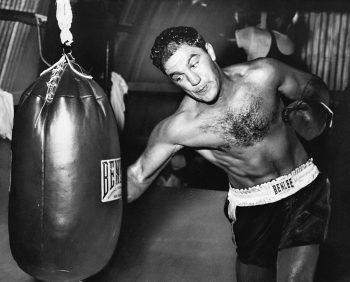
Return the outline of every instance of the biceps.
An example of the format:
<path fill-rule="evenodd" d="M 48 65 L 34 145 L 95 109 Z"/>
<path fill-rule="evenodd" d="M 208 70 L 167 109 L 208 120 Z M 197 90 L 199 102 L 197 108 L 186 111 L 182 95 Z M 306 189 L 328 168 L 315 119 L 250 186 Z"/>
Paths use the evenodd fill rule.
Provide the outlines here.
<path fill-rule="evenodd" d="M 316 77 L 310 73 L 307 73 L 298 69 L 292 67 L 286 64 L 279 62 L 275 62 L 274 65 L 275 66 L 274 73 L 277 77 L 278 84 L 277 89 L 281 94 L 290 99 L 295 100 L 301 99 L 303 96 L 303 92 L 306 86 L 309 81 Z"/>
<path fill-rule="evenodd" d="M 281 83 L 278 89 L 282 94 L 288 98 L 293 100 L 302 99 L 303 97 L 303 92 L 307 83 L 311 78 L 312 80 L 312 75 L 296 70 L 292 70 L 292 71 L 286 73 L 283 78 Z"/>
<path fill-rule="evenodd" d="M 293 100 L 296 100 L 301 98 L 300 92 L 301 94 L 301 92 L 295 80 L 294 80 L 290 78 L 286 78 L 286 80 L 285 78 L 280 86 L 279 85 L 278 91 L 284 95 L 286 97 Z"/>

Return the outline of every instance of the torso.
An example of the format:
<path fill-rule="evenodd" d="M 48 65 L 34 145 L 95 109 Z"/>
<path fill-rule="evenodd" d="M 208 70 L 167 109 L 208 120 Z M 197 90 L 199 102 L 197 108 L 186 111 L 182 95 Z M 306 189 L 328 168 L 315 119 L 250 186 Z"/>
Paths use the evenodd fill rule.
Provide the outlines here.
<path fill-rule="evenodd" d="M 238 68 L 229 68 L 226 72 L 234 81 L 228 91 L 213 105 L 198 103 L 189 98 L 185 98 L 177 114 L 185 119 L 181 122 L 185 133 L 182 145 L 195 148 L 203 156 L 211 162 L 225 170 L 228 175 L 231 185 L 237 188 L 246 188 L 269 181 L 290 171 L 307 160 L 307 155 L 292 129 L 281 121 L 282 102 L 273 83 L 264 81 L 260 69 L 244 69 L 244 76 L 236 73 L 243 71 Z"/>

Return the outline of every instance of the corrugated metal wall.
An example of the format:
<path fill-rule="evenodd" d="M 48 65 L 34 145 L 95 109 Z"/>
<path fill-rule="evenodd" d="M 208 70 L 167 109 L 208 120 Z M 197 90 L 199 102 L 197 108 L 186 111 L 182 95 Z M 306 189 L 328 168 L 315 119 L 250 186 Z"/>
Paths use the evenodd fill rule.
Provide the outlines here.
<path fill-rule="evenodd" d="M 322 78 L 328 85 L 331 90 L 343 90 L 349 85 L 350 49 L 350 13 L 318 12 L 319 13 L 309 12 L 304 14 L 304 19 L 310 31 L 307 43 L 305 44 L 301 54 L 302 58 L 309 68 L 311 72 L 316 74 Z"/>
<path fill-rule="evenodd" d="M 14 86 L 15 77 L 18 70 L 21 66 L 21 58 L 25 50 L 25 47 L 31 27 L 23 23 L 8 21 L 0 21 L 0 87 L 7 91 L 12 91 Z M 0 0 L 0 8 L 3 9 L 30 12 L 37 12 L 42 0 Z"/>

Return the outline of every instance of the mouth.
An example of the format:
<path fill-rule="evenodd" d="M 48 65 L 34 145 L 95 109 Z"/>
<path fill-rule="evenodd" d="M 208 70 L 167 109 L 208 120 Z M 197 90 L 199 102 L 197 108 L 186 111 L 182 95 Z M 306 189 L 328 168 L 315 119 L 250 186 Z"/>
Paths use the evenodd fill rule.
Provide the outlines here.
<path fill-rule="evenodd" d="M 194 91 L 196 94 L 200 94 L 204 92 L 206 92 L 206 91 L 208 88 L 208 84 L 205 84 L 204 86 Z"/>

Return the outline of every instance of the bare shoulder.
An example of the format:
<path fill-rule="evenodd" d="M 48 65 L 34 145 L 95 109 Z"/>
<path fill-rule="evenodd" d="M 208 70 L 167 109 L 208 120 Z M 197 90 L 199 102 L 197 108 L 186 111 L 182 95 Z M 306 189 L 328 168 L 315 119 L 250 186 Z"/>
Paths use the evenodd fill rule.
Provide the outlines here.
<path fill-rule="evenodd" d="M 260 58 L 253 61 L 252 62 L 252 70 L 256 69 L 265 72 L 269 75 L 274 74 L 272 75 L 279 76 L 291 75 L 293 76 L 300 75 L 311 76 L 311 74 L 295 68 L 285 63 L 273 58 Z"/>
<path fill-rule="evenodd" d="M 236 64 L 222 68 L 222 71 L 229 77 L 233 78 L 236 76 L 241 76 L 245 73 L 246 73 L 249 68 L 251 63 L 249 62 L 244 62 L 246 63 L 242 63 Z"/>
<path fill-rule="evenodd" d="M 282 66 L 281 66 L 279 61 L 269 58 L 259 58 L 251 61 L 235 65 L 224 68 L 224 73 L 230 77 L 234 79 L 238 75 L 242 77 L 245 81 L 264 82 L 264 83 L 268 82 L 272 82 L 279 78 L 279 71 L 284 71 Z"/>
<path fill-rule="evenodd" d="M 171 143 L 177 145 L 186 145 L 186 139 L 188 139 L 191 133 L 196 128 L 195 124 L 196 120 L 196 115 L 195 111 L 191 110 L 192 105 L 183 101 L 177 111 L 173 114 L 159 123 L 154 130 L 153 134 L 155 138 L 162 141 L 167 143 Z"/>
<path fill-rule="evenodd" d="M 274 72 L 278 69 L 281 62 L 280 62 L 277 60 L 272 58 L 268 58 L 264 57 L 265 58 L 259 58 L 251 61 L 249 70 L 252 71 L 261 71 L 269 73 Z"/>
<path fill-rule="evenodd" d="M 264 83 L 269 83 L 287 86 L 292 83 L 296 83 L 301 85 L 301 86 L 305 84 L 305 82 L 312 78 L 313 75 L 311 73 L 307 73 L 301 70 L 297 69 L 282 62 L 278 60 L 271 58 L 262 58 L 253 61 L 250 70 L 250 74 L 253 79 L 259 80 Z"/>

